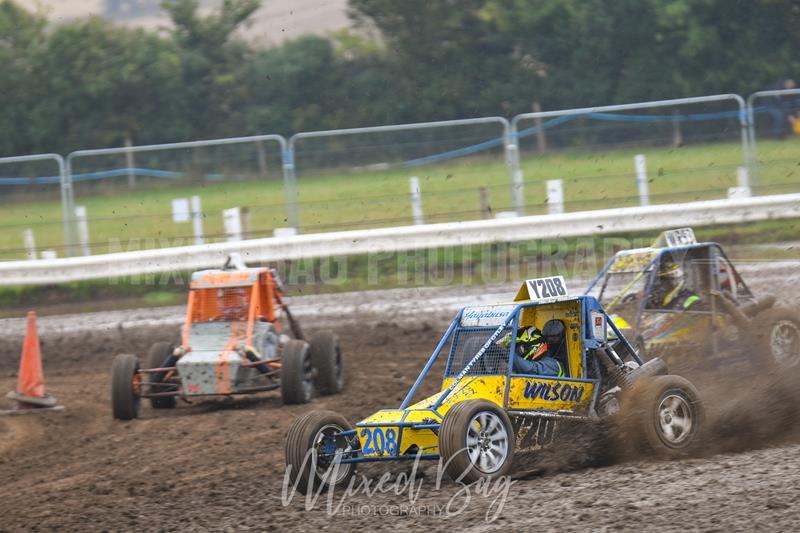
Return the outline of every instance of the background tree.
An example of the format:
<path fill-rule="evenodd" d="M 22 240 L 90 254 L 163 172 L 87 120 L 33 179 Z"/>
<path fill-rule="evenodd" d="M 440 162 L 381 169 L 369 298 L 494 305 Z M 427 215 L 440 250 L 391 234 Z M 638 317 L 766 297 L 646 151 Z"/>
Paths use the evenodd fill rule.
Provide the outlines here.
<path fill-rule="evenodd" d="M 241 83 L 252 55 L 246 44 L 235 38 L 235 31 L 249 20 L 261 4 L 261 0 L 224 0 L 218 13 L 202 16 L 198 12 L 199 0 L 163 0 L 162 7 L 166 10 L 175 26 L 171 36 L 180 51 L 180 73 L 183 90 L 180 109 L 193 135 L 202 138 L 239 134 L 245 124 L 242 111 L 248 89 Z"/>
<path fill-rule="evenodd" d="M 9 0 L 1 0 L 0 5 L 0 64 L 3 68 L 0 78 L 0 94 L 2 98 L 0 105 L 0 154 L 17 154 L 28 153 L 34 150 L 33 133 L 29 112 L 35 101 L 31 90 L 36 84 L 35 59 L 45 40 L 44 28 L 47 22 L 44 16 L 28 12 Z"/>
<path fill-rule="evenodd" d="M 167 141 L 190 133 L 183 115 L 174 113 L 181 85 L 175 73 L 180 67 L 178 49 L 170 42 L 146 31 L 118 28 L 98 18 L 58 26 L 48 37 L 46 44 L 39 51 L 36 62 L 39 85 L 30 88 L 36 103 L 30 113 L 38 146 L 62 152 L 89 147 L 120 146 L 128 135 L 138 143 Z"/>
<path fill-rule="evenodd" d="M 224 0 L 215 12 L 201 15 L 198 0 L 165 0 L 160 3 L 174 24 L 166 30 L 132 30 L 95 17 L 49 26 L 45 16 L 25 10 L 11 0 L 0 0 L 0 62 L 4 67 L 0 82 L 0 156 L 121 145 L 128 135 L 138 144 L 264 133 L 292 134 L 299 131 L 494 115 L 510 116 L 530 110 L 534 99 L 551 109 L 728 92 L 747 94 L 787 77 L 800 78 L 800 4 L 795 0 L 404 0 L 349 0 L 349 12 L 357 27 L 326 36 L 307 36 L 267 49 L 257 49 L 238 36 L 261 4 L 260 0 Z M 155 0 L 105 1 L 109 10 L 151 6 Z"/>

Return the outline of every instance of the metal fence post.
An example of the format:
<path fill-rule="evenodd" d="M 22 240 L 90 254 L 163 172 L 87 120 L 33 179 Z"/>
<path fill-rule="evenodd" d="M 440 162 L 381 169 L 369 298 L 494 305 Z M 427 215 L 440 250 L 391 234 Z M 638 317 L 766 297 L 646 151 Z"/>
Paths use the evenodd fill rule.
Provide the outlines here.
<path fill-rule="evenodd" d="M 750 160 L 747 166 L 750 178 L 752 190 L 754 195 L 759 195 L 760 179 L 759 165 L 757 153 L 757 143 L 755 127 L 755 102 L 758 98 L 772 96 L 776 97 L 794 95 L 800 95 L 800 89 L 785 89 L 779 90 L 758 91 L 748 96 L 746 104 L 746 112 L 748 124 L 748 136 L 750 147 Z"/>
<path fill-rule="evenodd" d="M 299 231 L 299 210 L 297 189 L 296 182 L 296 169 L 294 153 L 294 149 L 296 134 L 288 139 L 288 144 L 282 151 L 283 167 L 284 185 L 287 214 L 287 221 L 289 226 Z"/>
<path fill-rule="evenodd" d="M 63 196 L 65 204 L 71 209 L 74 204 L 73 171 L 73 161 L 77 158 L 96 156 L 123 155 L 166 151 L 171 150 L 182 150 L 252 143 L 261 143 L 265 141 L 277 141 L 284 161 L 286 156 L 287 146 L 286 140 L 283 136 L 272 134 L 252 136 L 217 139 L 150 145 L 135 145 L 128 147 L 121 147 L 100 149 L 80 150 L 71 153 L 66 157 L 65 186 Z M 67 250 L 73 250 L 75 241 L 74 215 L 70 215 L 68 225 L 65 217 L 65 229 L 69 230 L 70 241 Z M 284 164 L 284 179 L 286 182 L 286 169 Z"/>
<path fill-rule="evenodd" d="M 307 139 L 344 136 L 433 129 L 446 127 L 469 126 L 492 124 L 499 124 L 503 127 L 502 136 L 494 137 L 489 141 L 492 147 L 503 145 L 506 158 L 506 163 L 509 169 L 512 162 L 509 156 L 508 144 L 511 137 L 509 133 L 509 121 L 503 117 L 481 117 L 465 119 L 378 126 L 304 132 L 297 133 L 290 138 L 287 152 L 284 162 L 287 196 L 287 203 L 297 206 L 295 148 L 298 141 Z M 405 162 L 407 166 L 417 166 L 429 162 L 433 162 L 437 159 L 431 156 Z M 300 214 L 290 212 L 289 220 L 298 219 Z M 289 191 L 292 190 L 291 197 Z"/>
<path fill-rule="evenodd" d="M 505 148 L 507 165 L 510 176 L 510 182 L 512 202 L 514 209 L 518 216 L 524 216 L 525 207 L 524 190 L 524 177 L 521 169 L 519 151 L 517 128 L 517 124 L 513 119 L 507 127 L 505 134 Z"/>
<path fill-rule="evenodd" d="M 739 118 L 742 142 L 743 158 L 743 165 L 751 172 L 751 161 L 749 148 L 750 146 L 750 136 L 748 132 L 749 128 L 749 117 L 746 104 L 743 98 L 738 95 L 732 95 L 740 107 Z"/>
<path fill-rule="evenodd" d="M 749 160 L 749 143 L 747 129 L 746 104 L 741 96 L 734 94 L 721 94 L 715 95 L 643 102 L 616 105 L 600 106 L 520 114 L 511 119 L 511 132 L 516 160 L 512 163 L 515 168 L 516 176 L 511 180 L 515 183 L 524 181 L 519 160 L 520 156 L 519 140 L 521 135 L 519 129 L 519 121 L 526 119 L 563 119 L 568 117 L 587 116 L 597 113 L 604 113 L 620 111 L 629 111 L 641 109 L 660 107 L 660 108 L 684 105 L 718 102 L 733 100 L 737 102 L 739 108 L 738 115 L 741 127 L 742 147 L 742 155 L 746 165 Z M 536 127 L 532 130 L 538 132 L 538 128 Z M 547 127 L 546 123 L 540 127 Z"/>
<path fill-rule="evenodd" d="M 48 153 L 46 154 L 40 154 L 24 156 L 17 156 L 0 158 L 0 163 L 5 164 L 52 160 L 56 163 L 59 175 L 60 190 L 62 209 L 62 216 L 63 232 L 65 253 L 69 252 L 74 242 L 72 228 L 73 214 L 71 188 L 71 180 L 68 169 L 64 159 L 60 154 Z"/>
<path fill-rule="evenodd" d="M 65 247 L 64 252 L 66 257 L 71 257 L 75 255 L 76 232 L 74 224 L 75 220 L 74 211 L 74 194 L 72 174 L 72 158 L 73 154 L 69 154 L 66 159 L 65 172 L 65 178 L 62 184 L 62 203 L 64 207 L 64 231 Z"/>

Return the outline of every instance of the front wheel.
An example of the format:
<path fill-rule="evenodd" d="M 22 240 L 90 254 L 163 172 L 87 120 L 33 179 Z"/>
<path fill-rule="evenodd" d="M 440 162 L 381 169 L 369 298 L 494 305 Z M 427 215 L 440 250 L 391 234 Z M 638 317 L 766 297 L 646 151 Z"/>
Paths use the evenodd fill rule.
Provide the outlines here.
<path fill-rule="evenodd" d="M 513 427 L 508 416 L 502 408 L 491 402 L 484 400 L 468 400 L 456 404 L 444 416 L 439 434 L 439 443 L 440 453 L 446 471 L 453 480 L 469 483 L 485 478 L 495 478 L 507 474 L 512 465 L 515 449 L 515 439 Z"/>
<path fill-rule="evenodd" d="M 346 485 L 355 471 L 355 463 L 341 463 L 341 459 L 354 449 L 348 437 L 340 434 L 350 431 L 352 427 L 344 417 L 332 411 L 312 411 L 295 420 L 287 434 L 285 448 L 285 459 L 291 483 L 302 491 L 307 492 L 323 485 L 338 487 Z"/>
<path fill-rule="evenodd" d="M 129 420 L 137 418 L 139 413 L 140 402 L 141 375 L 139 371 L 139 364 L 136 356 L 129 354 L 119 354 L 113 359 L 111 374 L 111 385 L 112 413 L 114 418 L 121 420 Z"/>
<path fill-rule="evenodd" d="M 756 316 L 751 327 L 750 336 L 754 341 L 750 355 L 751 361 L 760 368 L 764 364 L 781 369 L 797 367 L 800 363 L 800 313 L 784 308 L 774 308 L 763 312 Z"/>
<path fill-rule="evenodd" d="M 676 375 L 661 375 L 637 384 L 632 394 L 628 395 L 623 405 L 624 420 L 628 428 L 627 434 L 639 448 L 665 458 L 673 458 L 687 455 L 695 446 L 698 436 L 705 421 L 705 412 L 697 390 L 688 380 Z"/>

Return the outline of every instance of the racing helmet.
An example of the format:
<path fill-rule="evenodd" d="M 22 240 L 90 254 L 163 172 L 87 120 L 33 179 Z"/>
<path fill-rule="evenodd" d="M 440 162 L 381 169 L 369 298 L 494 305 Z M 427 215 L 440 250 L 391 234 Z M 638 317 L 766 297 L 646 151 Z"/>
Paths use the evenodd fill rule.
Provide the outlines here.
<path fill-rule="evenodd" d="M 557 349 L 565 339 L 566 335 L 565 326 L 561 320 L 554 319 L 547 322 L 542 329 L 542 334 L 547 344 Z"/>
<path fill-rule="evenodd" d="M 546 354 L 548 350 L 548 346 L 544 339 L 541 332 L 538 328 L 532 326 L 520 330 L 517 336 L 515 350 L 517 355 L 531 361 L 537 360 Z"/>
<path fill-rule="evenodd" d="M 673 286 L 677 286 L 684 278 L 684 271 L 681 265 L 677 262 L 670 258 L 667 258 L 661 264 L 658 274 L 659 279 L 664 281 Z"/>

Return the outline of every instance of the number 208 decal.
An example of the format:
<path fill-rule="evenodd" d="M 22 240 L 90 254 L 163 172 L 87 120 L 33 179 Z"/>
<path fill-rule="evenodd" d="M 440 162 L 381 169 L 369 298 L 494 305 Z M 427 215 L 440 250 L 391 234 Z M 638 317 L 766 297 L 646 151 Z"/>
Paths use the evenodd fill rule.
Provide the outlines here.
<path fill-rule="evenodd" d="M 392 428 L 385 429 L 381 428 L 362 428 L 359 433 L 359 436 L 364 443 L 362 450 L 364 455 L 385 455 L 398 455 L 397 431 Z"/>

